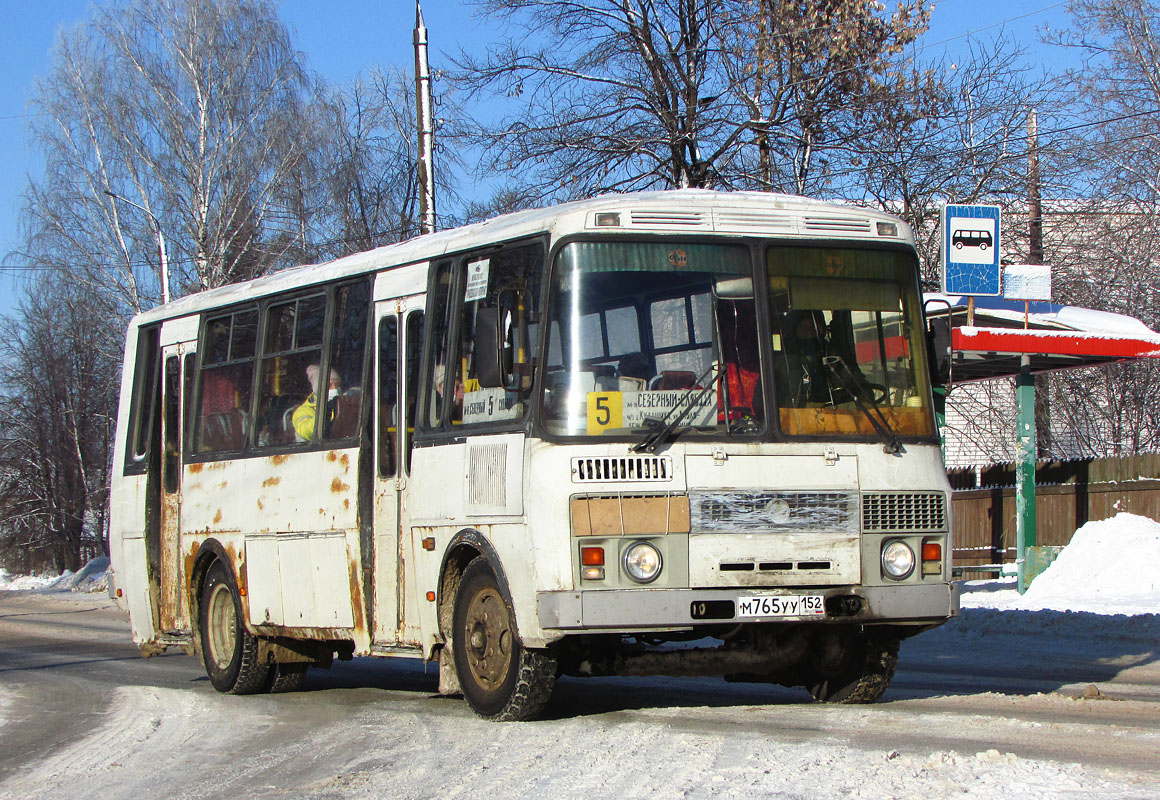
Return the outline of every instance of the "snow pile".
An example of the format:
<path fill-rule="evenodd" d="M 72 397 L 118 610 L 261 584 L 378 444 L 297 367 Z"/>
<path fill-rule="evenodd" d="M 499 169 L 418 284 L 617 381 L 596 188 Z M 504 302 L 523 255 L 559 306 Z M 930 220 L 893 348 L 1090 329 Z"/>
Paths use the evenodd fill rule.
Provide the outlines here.
<path fill-rule="evenodd" d="M 90 560 L 78 573 L 66 570 L 58 576 L 48 574 L 15 576 L 0 568 L 0 591 L 9 590 L 48 592 L 64 592 L 71 591 L 92 593 L 107 591 L 110 562 L 108 557 L 101 557 Z"/>
<path fill-rule="evenodd" d="M 1081 612 L 1104 615 L 1160 615 L 1160 523 L 1145 517 L 1121 512 L 1112 518 L 1088 523 L 1076 531 L 1071 541 L 1048 568 L 1035 579 L 1022 597 L 1018 595 L 1014 580 L 969 582 L 965 585 L 962 605 L 966 608 L 987 608 L 1003 610 Z"/>

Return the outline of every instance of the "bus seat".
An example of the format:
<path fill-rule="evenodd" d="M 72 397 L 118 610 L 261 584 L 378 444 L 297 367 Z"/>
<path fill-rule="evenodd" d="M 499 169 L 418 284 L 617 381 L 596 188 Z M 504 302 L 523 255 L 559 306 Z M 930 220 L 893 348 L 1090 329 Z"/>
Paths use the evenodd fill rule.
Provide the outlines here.
<path fill-rule="evenodd" d="M 206 416 L 203 431 L 202 442 L 206 451 L 225 451 L 241 449 L 245 441 L 248 427 L 247 422 L 247 414 L 240 409 L 235 408 L 227 411 L 214 412 Z"/>
<path fill-rule="evenodd" d="M 696 381 L 696 377 L 695 373 L 691 371 L 671 370 L 663 370 L 654 381 L 651 388 L 655 390 L 669 390 L 688 389 L 693 388 Z"/>
<path fill-rule="evenodd" d="M 361 402 L 361 392 L 352 392 L 338 396 L 336 400 L 335 416 L 328 432 L 328 438 L 335 439 L 349 438 L 358 435 L 359 429 Z"/>

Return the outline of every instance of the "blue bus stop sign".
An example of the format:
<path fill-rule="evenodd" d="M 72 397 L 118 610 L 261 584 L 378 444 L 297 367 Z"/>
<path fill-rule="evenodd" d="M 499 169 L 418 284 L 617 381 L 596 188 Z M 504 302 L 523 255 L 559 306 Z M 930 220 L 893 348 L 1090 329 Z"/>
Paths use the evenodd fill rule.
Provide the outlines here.
<path fill-rule="evenodd" d="M 1001 294 L 1000 234 L 1000 207 L 989 205 L 948 205 L 943 208 L 942 218 L 943 290 L 948 295 L 995 296 Z"/>

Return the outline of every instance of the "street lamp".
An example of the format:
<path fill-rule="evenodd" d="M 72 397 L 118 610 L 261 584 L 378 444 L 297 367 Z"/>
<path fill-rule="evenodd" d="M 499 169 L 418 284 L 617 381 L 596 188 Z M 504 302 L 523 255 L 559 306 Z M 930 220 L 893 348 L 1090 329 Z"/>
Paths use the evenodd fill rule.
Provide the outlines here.
<path fill-rule="evenodd" d="M 103 192 L 115 201 L 119 200 L 145 213 L 150 218 L 157 236 L 160 261 L 161 287 L 161 296 L 162 304 L 168 303 L 170 299 L 168 265 L 165 241 L 159 220 L 150 210 L 109 190 Z"/>

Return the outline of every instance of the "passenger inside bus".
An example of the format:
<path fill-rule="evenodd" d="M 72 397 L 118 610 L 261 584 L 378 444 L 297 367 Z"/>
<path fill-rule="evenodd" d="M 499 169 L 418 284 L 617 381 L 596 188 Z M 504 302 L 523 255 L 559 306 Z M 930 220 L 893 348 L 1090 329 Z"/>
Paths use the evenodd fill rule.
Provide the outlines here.
<path fill-rule="evenodd" d="M 824 314 L 820 311 L 796 311 L 785 314 L 782 325 L 782 335 L 784 346 L 783 356 L 777 360 L 775 373 L 778 378 L 778 387 L 782 397 L 782 405 L 803 407 L 810 403 L 823 403 L 829 399 L 829 386 L 823 360 L 826 355 L 827 339 L 827 329 Z"/>
<path fill-rule="evenodd" d="M 311 388 L 310 394 L 292 413 L 291 420 L 294 431 L 300 442 L 310 441 L 313 437 L 317 422 L 318 410 L 319 377 L 320 369 L 318 364 L 311 364 L 306 367 L 307 379 Z M 335 369 L 331 369 L 327 392 L 326 419 L 328 428 L 335 420 L 339 397 L 342 392 L 341 378 Z"/>

